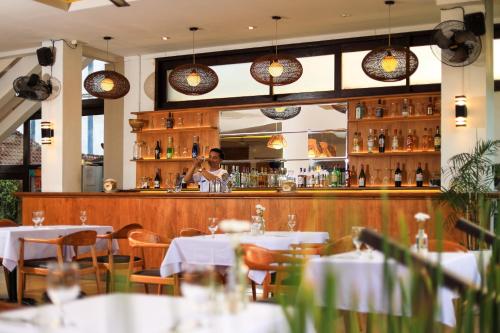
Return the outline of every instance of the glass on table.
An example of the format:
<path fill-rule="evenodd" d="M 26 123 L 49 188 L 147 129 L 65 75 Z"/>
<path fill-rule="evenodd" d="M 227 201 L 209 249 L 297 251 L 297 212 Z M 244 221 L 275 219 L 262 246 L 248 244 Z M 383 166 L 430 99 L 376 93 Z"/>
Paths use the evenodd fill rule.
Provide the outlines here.
<path fill-rule="evenodd" d="M 209 217 L 208 220 L 208 228 L 212 236 L 212 238 L 215 238 L 215 233 L 218 229 L 217 218 L 213 217 Z"/>
<path fill-rule="evenodd" d="M 289 230 L 290 232 L 294 232 L 294 228 L 296 224 L 296 215 L 294 214 L 289 214 L 288 217 L 288 224 Z"/>
<path fill-rule="evenodd" d="M 88 218 L 87 211 L 85 210 L 81 210 L 80 213 L 80 217 L 81 225 L 85 226 Z"/>
<path fill-rule="evenodd" d="M 58 327 L 63 327 L 68 326 L 63 309 L 63 305 L 75 299 L 79 296 L 80 292 L 78 265 L 75 263 L 62 263 L 52 262 L 48 264 L 47 285 L 47 293 L 50 299 L 59 309 Z"/>
<path fill-rule="evenodd" d="M 37 211 L 33 211 L 32 214 L 32 221 L 34 225 L 34 227 L 37 227 L 42 226 L 44 219 L 44 212 L 43 210 L 39 210 Z"/>
<path fill-rule="evenodd" d="M 362 243 L 360 239 L 359 238 L 361 233 L 364 228 L 365 227 L 357 226 L 353 226 L 351 235 L 352 237 L 352 241 L 354 245 L 356 248 L 356 253 L 359 255 L 361 255 L 361 251 L 360 251 Z"/>

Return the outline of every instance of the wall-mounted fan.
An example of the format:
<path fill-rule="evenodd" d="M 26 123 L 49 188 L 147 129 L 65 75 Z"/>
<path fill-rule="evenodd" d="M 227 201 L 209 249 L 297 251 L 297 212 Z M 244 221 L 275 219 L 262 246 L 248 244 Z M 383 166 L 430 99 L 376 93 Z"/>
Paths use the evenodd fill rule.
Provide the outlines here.
<path fill-rule="evenodd" d="M 444 21 L 435 27 L 431 42 L 431 48 L 435 56 L 442 62 L 447 65 L 455 67 L 467 66 L 475 61 L 480 55 L 482 46 L 480 37 L 476 36 L 471 30 L 468 30 L 463 22 L 456 20 L 450 20 L 448 21 Z"/>
<path fill-rule="evenodd" d="M 52 91 L 52 85 L 50 80 L 46 81 L 40 79 L 39 75 L 35 74 L 32 74 L 28 76 L 22 76 L 15 79 L 13 83 L 13 87 L 15 91 L 16 96 L 29 100 L 40 101 L 46 100 L 51 95 Z"/>

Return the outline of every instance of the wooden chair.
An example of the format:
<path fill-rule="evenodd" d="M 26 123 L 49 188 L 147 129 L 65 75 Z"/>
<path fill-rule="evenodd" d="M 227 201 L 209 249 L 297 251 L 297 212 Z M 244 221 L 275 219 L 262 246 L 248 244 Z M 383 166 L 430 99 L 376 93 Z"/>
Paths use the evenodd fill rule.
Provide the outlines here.
<path fill-rule="evenodd" d="M 107 272 L 107 280 L 106 291 L 114 290 L 115 282 L 115 265 L 124 265 L 128 268 L 130 257 L 129 255 L 121 254 L 113 254 L 113 241 L 121 239 L 127 239 L 128 235 L 131 231 L 144 228 L 140 224 L 134 223 L 125 226 L 116 231 L 97 236 L 98 239 L 107 239 L 107 254 L 97 257 L 97 261 L 100 269 Z M 134 257 L 134 266 L 144 267 L 144 261 L 138 257 Z"/>
<path fill-rule="evenodd" d="M 171 240 L 163 237 L 153 232 L 142 229 L 129 232 L 128 239 L 131 250 L 129 265 L 129 283 L 140 283 L 144 284 L 146 293 L 148 293 L 148 285 L 153 284 L 158 285 L 157 293 L 162 295 L 162 287 L 165 285 L 172 285 L 174 290 L 174 295 L 179 295 L 180 293 L 178 274 L 175 274 L 170 277 L 161 277 L 159 268 L 147 268 L 144 249 L 152 249 L 161 250 L 161 257 L 164 257 L 170 245 Z M 144 264 L 139 271 L 136 269 L 133 260 L 135 253 L 139 251 Z"/>
<path fill-rule="evenodd" d="M 180 237 L 189 237 L 205 235 L 207 234 L 198 229 L 192 228 L 182 228 L 180 232 Z"/>
<path fill-rule="evenodd" d="M 458 243 L 452 241 L 442 240 L 429 240 L 428 243 L 428 247 L 429 251 L 434 252 L 442 251 L 443 252 L 468 252 L 467 248 L 463 246 Z"/>
<path fill-rule="evenodd" d="M 266 271 L 266 277 L 263 284 L 263 298 L 267 299 L 270 292 L 276 296 L 287 293 L 293 292 L 298 285 L 298 281 L 293 279 L 297 276 L 298 270 L 305 260 L 295 257 L 295 255 L 306 255 L 298 250 L 292 250 L 288 251 L 284 250 L 270 250 L 257 246 L 249 244 L 242 245 L 244 256 L 244 261 L 249 270 L 255 270 Z M 252 295 L 254 302 L 256 299 L 256 285 L 254 281 L 251 281 Z M 274 281 L 271 277 L 271 272 L 275 272 Z"/>
<path fill-rule="evenodd" d="M 20 225 L 15 222 L 9 219 L 0 219 L 0 228 L 5 227 L 17 227 Z"/>
<path fill-rule="evenodd" d="M 332 255 L 353 251 L 357 250 L 352 241 L 352 237 L 351 235 L 347 235 L 340 238 L 332 242 L 325 245 L 323 251 L 322 255 Z M 367 247 L 363 244 L 360 249 L 364 249 Z"/>
<path fill-rule="evenodd" d="M 48 272 L 48 263 L 52 261 L 56 261 L 61 264 L 64 262 L 63 251 L 63 246 L 72 246 L 75 252 L 75 255 L 72 261 L 77 263 L 79 267 L 79 275 L 91 274 L 95 274 L 96 282 L 97 292 L 101 294 L 99 271 L 96 256 L 95 245 L 97 236 L 97 232 L 92 230 L 86 230 L 73 233 L 68 235 L 53 239 L 20 238 L 20 247 L 17 281 L 17 291 L 18 303 L 21 303 L 24 294 L 25 278 L 27 274 L 47 276 Z M 56 246 L 57 254 L 55 258 L 24 260 L 25 243 L 34 243 L 51 245 Z M 90 247 L 91 262 L 84 260 L 79 260 L 78 248 L 82 246 L 86 246 Z"/>

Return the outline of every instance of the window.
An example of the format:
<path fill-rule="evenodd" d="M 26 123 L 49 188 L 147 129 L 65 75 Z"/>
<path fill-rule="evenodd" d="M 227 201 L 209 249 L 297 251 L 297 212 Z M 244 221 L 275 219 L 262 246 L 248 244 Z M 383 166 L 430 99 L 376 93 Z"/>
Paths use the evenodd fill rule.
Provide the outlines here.
<path fill-rule="evenodd" d="M 87 155 L 103 155 L 104 151 L 101 145 L 104 141 L 104 115 L 94 115 L 90 116 L 82 116 L 82 154 Z"/>
<path fill-rule="evenodd" d="M 23 165 L 23 125 L 18 128 L 9 136 L 0 143 L 0 165 Z"/>
<path fill-rule="evenodd" d="M 41 119 L 33 119 L 29 120 L 30 136 L 30 164 L 41 164 Z"/>

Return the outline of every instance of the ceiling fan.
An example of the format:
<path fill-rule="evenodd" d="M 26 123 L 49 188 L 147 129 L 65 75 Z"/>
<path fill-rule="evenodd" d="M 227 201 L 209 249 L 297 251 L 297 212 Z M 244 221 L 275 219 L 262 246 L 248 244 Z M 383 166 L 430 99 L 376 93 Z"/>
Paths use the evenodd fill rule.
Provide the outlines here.
<path fill-rule="evenodd" d="M 79 1 L 83 1 L 81 0 L 33 0 L 62 10 L 68 11 L 72 3 Z M 119 7 L 123 7 L 130 6 L 130 4 L 125 0 L 108 0 L 111 2 L 116 6 Z"/>

